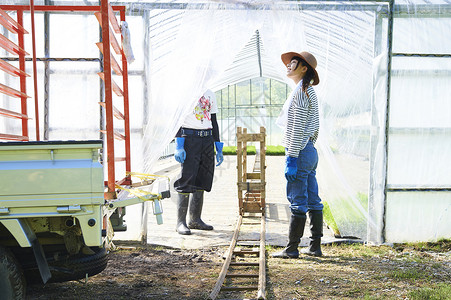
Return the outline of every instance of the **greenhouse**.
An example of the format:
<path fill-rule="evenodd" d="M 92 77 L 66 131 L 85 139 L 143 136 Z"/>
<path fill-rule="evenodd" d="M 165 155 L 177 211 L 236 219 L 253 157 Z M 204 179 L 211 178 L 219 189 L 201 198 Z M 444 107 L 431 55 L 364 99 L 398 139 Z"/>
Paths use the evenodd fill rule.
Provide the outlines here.
<path fill-rule="evenodd" d="M 448 0 L 306 1 L 111 1 L 111 7 L 124 6 L 132 52 L 128 57 L 128 88 L 130 107 L 131 168 L 137 172 L 150 173 L 159 159 L 174 152 L 173 139 L 186 113 L 192 110 L 199 96 L 207 89 L 214 91 L 219 104 L 218 121 L 224 146 L 236 146 L 236 128 L 240 126 L 256 132 L 262 126 L 266 128 L 267 145 L 281 145 L 283 131 L 274 124 L 293 86 L 280 59 L 282 53 L 290 51 L 310 51 L 317 59 L 321 82 L 315 89 L 319 99 L 321 131 L 317 143 L 320 159 L 318 179 L 327 196 L 323 199 L 329 206 L 341 236 L 359 238 L 373 244 L 451 239 L 451 51 L 451 4 Z M 30 55 L 25 66 L 28 74 L 33 74 L 32 55 L 36 58 L 36 76 L 27 77 L 27 95 L 34 95 L 33 88 L 38 92 L 29 106 L 29 140 L 105 140 L 105 115 L 104 108 L 98 104 L 105 97 L 104 84 L 97 73 L 101 72 L 103 56 L 96 45 L 103 36 L 93 11 L 46 10 L 45 6 L 97 6 L 101 1 L 59 1 L 35 0 L 34 4 L 35 54 L 32 53 L 32 35 L 25 35 L 24 47 Z M 0 134 L 21 135 L 22 125 L 16 119 L 0 118 Z M 28 0 L 0 0 L 0 7 L 15 20 L 19 13 L 13 6 L 30 5 Z M 1 96 L 0 109 L 20 111 L 20 102 Z M 0 82 L 8 86 L 19 86 L 19 79 L 2 72 Z M 0 49 L 0 58 L 18 67 L 20 63 L 8 51 Z M 32 28 L 30 9 L 24 9 L 22 15 L 25 29 Z M 121 142 L 115 142 L 116 156 L 125 156 Z M 118 165 L 115 178 L 124 178 L 125 167 Z M 1 34 L 14 41 L 18 39 L 5 28 Z M 114 73 L 111 78 L 121 82 Z"/>

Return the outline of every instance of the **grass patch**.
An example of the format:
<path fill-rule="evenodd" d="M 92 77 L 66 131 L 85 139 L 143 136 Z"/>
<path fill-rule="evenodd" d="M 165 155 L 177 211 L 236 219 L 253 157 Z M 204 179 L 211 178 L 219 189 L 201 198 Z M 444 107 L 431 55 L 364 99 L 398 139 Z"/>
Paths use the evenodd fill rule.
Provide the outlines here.
<path fill-rule="evenodd" d="M 335 246 L 341 249 L 344 251 L 340 254 L 344 257 L 356 257 L 357 252 L 363 258 L 370 258 L 374 257 L 378 258 L 388 254 L 386 253 L 392 249 L 388 246 L 380 245 L 382 246 L 370 246 L 360 243 L 354 243 L 352 244 L 340 244 Z"/>
<path fill-rule="evenodd" d="M 237 153 L 237 147 L 235 146 L 226 146 L 224 147 L 223 148 L 223 155 L 236 155 Z M 247 146 L 247 154 L 250 155 L 255 155 L 256 153 L 256 147 L 251 145 Z"/>
<path fill-rule="evenodd" d="M 277 145 L 278 146 L 271 145 L 267 145 L 266 148 L 266 155 L 269 156 L 284 156 L 285 154 L 285 149 L 283 146 Z M 223 154 L 226 155 L 236 155 L 237 151 L 237 147 L 235 146 L 224 146 L 223 149 Z M 255 155 L 256 153 L 256 147 L 252 145 L 248 145 L 250 146 L 247 146 L 247 154 L 250 155 Z"/>
<path fill-rule="evenodd" d="M 266 146 L 266 155 L 273 156 L 284 156 L 285 154 L 285 148 L 282 146 L 279 145 L 275 146 L 270 145 Z"/>
<path fill-rule="evenodd" d="M 327 224 L 331 227 L 334 232 L 335 236 L 340 236 L 339 228 L 338 228 L 337 224 L 343 224 L 346 222 L 348 227 L 362 228 L 365 226 L 367 221 L 365 216 L 361 211 L 367 211 L 368 203 L 368 195 L 360 192 L 359 192 L 352 197 L 342 197 L 338 196 L 330 200 L 330 205 L 325 202 L 322 203 L 325 204 L 324 211 L 324 218 Z M 340 211 L 341 213 L 337 212 L 336 210 Z"/>
<path fill-rule="evenodd" d="M 395 270 L 389 274 L 390 277 L 396 279 L 404 280 L 405 279 L 413 279 L 413 280 L 426 278 L 427 276 L 423 271 L 416 269 L 411 268 L 407 268 L 405 269 L 401 269 Z"/>
<path fill-rule="evenodd" d="M 335 236 L 340 236 L 340 231 L 339 233 L 338 227 L 333 216 L 329 206 L 327 202 L 324 201 L 323 204 L 324 205 L 323 212 L 323 216 L 326 223 L 333 231 Z"/>
<path fill-rule="evenodd" d="M 419 251 L 431 251 L 436 252 L 451 251 L 451 240 L 447 239 L 442 239 L 435 242 L 422 242 L 412 243 L 398 244 L 394 244 L 395 249 L 399 251 L 401 251 L 405 249 L 411 249 Z"/>
<path fill-rule="evenodd" d="M 224 146 L 223 149 L 223 155 L 236 155 L 236 147 L 234 146 Z"/>
<path fill-rule="evenodd" d="M 440 300 L 451 299 L 451 286 L 450 284 L 440 283 L 433 287 L 424 287 L 409 293 L 409 299 L 418 300 Z"/>

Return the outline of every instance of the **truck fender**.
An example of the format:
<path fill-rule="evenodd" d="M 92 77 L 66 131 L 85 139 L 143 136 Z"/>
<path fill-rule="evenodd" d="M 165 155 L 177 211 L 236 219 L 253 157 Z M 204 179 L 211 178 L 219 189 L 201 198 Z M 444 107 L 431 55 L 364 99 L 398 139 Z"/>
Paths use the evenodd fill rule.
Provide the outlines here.
<path fill-rule="evenodd" d="M 86 246 L 97 246 L 97 247 L 102 245 L 102 215 L 101 206 L 93 206 L 93 213 L 88 215 L 77 215 L 76 218 L 78 219 L 80 227 L 82 231 L 82 235 L 84 242 Z"/>

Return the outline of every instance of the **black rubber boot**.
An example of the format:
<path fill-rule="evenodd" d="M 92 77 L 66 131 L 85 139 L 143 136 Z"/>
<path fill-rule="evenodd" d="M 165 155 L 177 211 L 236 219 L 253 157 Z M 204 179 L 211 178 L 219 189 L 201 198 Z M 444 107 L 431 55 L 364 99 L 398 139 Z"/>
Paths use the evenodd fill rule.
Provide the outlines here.
<path fill-rule="evenodd" d="M 323 211 L 313 210 L 308 212 L 310 221 L 310 229 L 311 233 L 310 242 L 309 246 L 306 248 L 301 250 L 301 253 L 313 256 L 318 256 L 316 257 L 322 256 L 321 245 L 321 238 L 323 235 Z"/>
<path fill-rule="evenodd" d="M 190 220 L 188 224 L 189 229 L 209 230 L 213 230 L 213 226 L 209 225 L 205 223 L 201 220 L 201 215 L 203 204 L 204 197 L 204 192 L 203 190 L 199 190 L 192 194 L 193 195 L 190 202 L 189 207 L 189 214 Z"/>
<path fill-rule="evenodd" d="M 298 246 L 303 235 L 306 220 L 306 216 L 296 216 L 292 214 L 290 219 L 289 232 L 289 241 L 285 249 L 280 252 L 274 253 L 271 257 L 280 258 L 298 258 L 299 256 Z"/>
<path fill-rule="evenodd" d="M 178 194 L 177 211 L 177 225 L 176 230 L 179 234 L 186 235 L 190 235 L 191 233 L 190 229 L 187 226 L 186 221 L 186 217 L 188 209 L 189 198 L 189 194 L 184 194 L 180 193 Z"/>

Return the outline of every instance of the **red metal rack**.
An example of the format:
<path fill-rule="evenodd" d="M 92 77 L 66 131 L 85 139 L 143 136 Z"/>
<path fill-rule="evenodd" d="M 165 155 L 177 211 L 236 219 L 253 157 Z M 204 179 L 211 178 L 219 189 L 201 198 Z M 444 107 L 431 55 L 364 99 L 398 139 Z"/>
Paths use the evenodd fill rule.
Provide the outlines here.
<path fill-rule="evenodd" d="M 21 87 L 18 91 L 0 84 L 0 91 L 14 97 L 20 97 L 22 101 L 22 111 L 18 113 L 0 109 L 0 115 L 8 117 L 22 119 L 22 126 L 23 136 L 16 136 L 8 134 L 0 134 L 0 139 L 17 140 L 29 140 L 28 134 L 26 98 L 30 98 L 25 94 L 25 79 L 27 75 L 25 71 L 25 55 L 29 55 L 24 50 L 23 34 L 27 32 L 22 28 L 24 11 L 31 11 L 33 24 L 33 16 L 35 11 L 44 12 L 94 12 L 102 28 L 102 41 L 96 45 L 103 54 L 103 72 L 98 73 L 104 82 L 105 98 L 100 104 L 105 112 L 106 126 L 105 130 L 100 129 L 106 135 L 106 159 L 104 159 L 104 166 L 107 170 L 105 199 L 116 199 L 116 184 L 125 185 L 131 185 L 131 178 L 128 174 L 131 170 L 130 147 L 129 105 L 128 84 L 128 75 L 127 60 L 123 50 L 114 34 L 121 34 L 119 23 L 114 13 L 119 12 L 121 21 L 125 21 L 125 6 L 111 6 L 107 0 L 102 0 L 100 6 L 74 6 L 50 5 L 34 6 L 30 0 L 31 6 L 15 5 L 0 5 L 0 23 L 9 30 L 11 29 L 18 34 L 19 46 L 13 45 L 0 37 L 0 46 L 19 55 L 19 68 L 15 68 L 5 61 L 0 61 L 0 69 L 13 76 L 20 76 Z M 115 157 L 114 144 L 114 139 L 125 141 L 125 157 Z M 125 162 L 125 173 L 122 179 L 116 180 L 115 173 L 115 162 Z M 123 111 L 113 105 L 113 91 L 117 97 L 123 98 Z M 113 118 L 124 121 L 124 133 L 115 130 Z M 122 76 L 122 89 L 112 80 L 112 69 L 116 75 Z M 5 11 L 16 11 L 18 18 L 17 23 L 6 15 Z M 119 56 L 121 64 L 114 58 L 111 48 L 113 48 L 115 54 Z M 38 123 L 38 113 L 36 109 L 36 120 Z M 33 41 L 33 50 L 35 46 Z"/>
<path fill-rule="evenodd" d="M 100 104 L 105 108 L 106 114 L 106 127 L 107 153 L 108 158 L 115 157 L 114 161 L 108 160 L 108 173 L 107 190 L 105 194 L 105 199 L 111 199 L 116 198 L 115 177 L 115 161 L 124 161 L 126 165 L 125 169 L 127 174 L 131 171 L 130 156 L 130 139 L 129 116 L 128 79 L 127 60 L 123 50 L 116 38 L 114 34 L 120 34 L 121 30 L 113 9 L 107 0 L 101 0 L 100 12 L 96 12 L 95 15 L 102 29 L 102 42 L 96 44 L 102 53 L 104 62 L 103 71 L 98 74 L 105 84 L 105 102 Z M 114 139 L 120 140 L 125 142 L 125 157 L 116 157 L 114 153 Z M 113 92 L 118 97 L 122 97 L 124 105 L 122 112 L 112 104 Z M 113 117 L 124 122 L 124 135 L 117 131 L 114 126 Z M 112 69 L 116 75 L 122 76 L 122 90 L 112 77 Z M 121 180 L 117 183 L 124 185 L 131 185 L 131 180 L 130 175 Z M 122 68 L 114 57 L 111 48 L 113 49 L 115 54 L 121 57 Z M 120 20 L 125 22 L 125 8 L 120 11 Z"/>
<path fill-rule="evenodd" d="M 24 34 L 29 34 L 23 27 L 23 10 L 17 10 L 17 21 L 12 18 L 4 10 L 0 8 L 0 24 L 10 32 L 18 35 L 18 45 L 13 42 L 0 33 L 0 46 L 12 55 L 17 55 L 19 58 L 20 69 L 1 59 L 0 60 L 0 69 L 11 76 L 18 77 L 20 78 L 20 85 L 19 90 L 0 83 L 0 92 L 10 97 L 19 98 L 21 102 L 21 111 L 17 112 L 1 108 L 0 109 L 0 116 L 10 118 L 18 119 L 22 121 L 22 135 L 4 133 L 0 133 L 0 140 L 21 141 L 29 141 L 28 128 L 28 120 L 30 119 L 27 114 L 27 99 L 30 98 L 26 93 L 26 77 L 30 77 L 25 71 L 25 56 L 29 54 L 24 49 Z"/>

